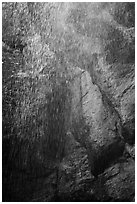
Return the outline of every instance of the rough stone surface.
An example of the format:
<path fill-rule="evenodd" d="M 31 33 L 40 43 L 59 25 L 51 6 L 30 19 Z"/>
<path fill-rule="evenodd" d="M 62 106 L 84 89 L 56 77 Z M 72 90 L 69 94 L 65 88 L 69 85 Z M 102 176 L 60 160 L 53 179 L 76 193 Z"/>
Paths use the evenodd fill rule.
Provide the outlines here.
<path fill-rule="evenodd" d="M 94 177 L 91 173 L 86 149 L 81 146 L 73 137 L 73 135 L 69 132 L 68 137 L 66 150 L 68 154 L 63 160 L 60 166 L 58 188 L 58 195 L 55 196 L 55 189 L 54 187 L 56 179 L 56 175 L 57 174 L 53 173 L 47 177 L 43 184 L 37 182 L 37 184 L 41 190 L 34 193 L 32 201 L 59 201 L 57 202 L 64 201 L 74 202 L 85 201 L 100 202 L 133 201 L 134 199 L 135 184 L 135 180 L 134 176 L 135 174 L 134 170 L 135 168 L 133 159 L 121 157 L 117 160 L 101 174 L 99 175 L 98 179 L 94 179 Z M 51 186 L 50 187 L 47 192 L 47 186 Z M 43 185 L 46 187 L 44 191 Z M 50 191 L 50 196 L 48 195 Z M 42 185 L 41 189 L 40 185 Z"/>
<path fill-rule="evenodd" d="M 107 64 L 103 57 L 101 56 L 98 57 L 95 55 L 94 61 L 96 61 L 95 65 L 91 67 L 90 68 L 90 73 L 95 82 L 102 91 L 106 94 L 109 99 L 111 103 L 115 108 L 115 109 L 118 113 L 121 119 L 123 130 L 123 136 L 128 143 L 133 144 L 135 140 L 134 136 L 135 134 L 135 75 L 134 71 L 135 67 L 134 64 L 121 64 L 116 63 L 111 65 Z"/>
<path fill-rule="evenodd" d="M 94 177 L 91 173 L 86 149 L 83 147 L 76 141 L 71 133 L 68 133 L 66 149 L 65 148 L 66 154 L 66 155 L 61 163 L 59 167 L 58 176 L 58 184 L 56 183 L 57 181 L 57 173 L 55 168 L 53 172 L 51 172 L 49 176 L 48 176 L 44 178 L 43 176 L 43 182 L 40 178 L 36 180 L 38 181 L 32 181 L 35 182 L 35 186 L 38 186 L 33 189 L 33 193 L 31 199 L 31 201 L 35 201 L 39 202 L 43 201 L 47 202 L 48 201 L 81 201 L 96 201 L 95 195 L 92 194 L 91 191 L 93 187 L 92 182 L 93 184 Z"/>
<path fill-rule="evenodd" d="M 57 172 L 58 166 L 53 162 L 44 162 L 41 145 L 44 143 L 42 141 L 34 144 L 34 148 L 30 150 L 26 143 L 22 143 L 21 149 L 16 148 L 16 156 L 20 156 L 20 161 L 23 165 L 16 163 L 16 167 L 9 165 L 3 173 L 3 183 L 9 183 L 3 190 L 4 197 L 3 199 L 7 201 L 63 201 L 93 201 L 134 201 L 135 183 L 134 173 L 135 146 L 130 143 L 128 138 L 133 138 L 128 133 L 126 139 L 121 129 L 122 129 L 124 124 L 122 117 L 129 121 L 134 118 L 134 112 L 130 111 L 130 107 L 133 105 L 132 96 L 134 97 L 134 87 L 129 85 L 135 82 L 129 77 L 135 72 L 131 69 L 132 74 L 119 78 L 117 82 L 121 84 L 119 87 L 119 91 L 113 87 L 116 82 L 116 76 L 111 73 L 106 72 L 102 76 L 98 75 L 98 84 L 96 84 L 96 78 L 93 74 L 92 80 L 88 72 L 75 67 L 73 70 L 78 78 L 73 80 L 72 90 L 73 92 L 71 112 L 72 112 L 69 125 L 73 127 L 67 135 L 67 138 L 64 158 L 59 167 L 59 171 L 58 186 L 57 183 Z M 102 80 L 104 76 L 111 75 L 106 79 L 106 83 L 109 77 L 114 76 L 113 83 L 110 90 Z M 130 87 L 125 98 L 123 100 L 127 105 L 121 106 L 121 102 L 122 96 L 117 97 L 121 90 L 123 94 L 125 86 Z M 3 140 L 3 149 L 7 149 L 11 147 L 8 144 L 8 138 Z M 25 163 L 26 157 L 32 160 L 31 166 Z M 5 161 L 4 165 L 7 165 L 7 156 L 3 154 L 4 161 Z M 28 149 L 29 156 L 24 157 L 24 152 Z M 127 142 L 124 149 L 123 139 Z M 121 109 L 126 111 L 122 115 Z M 93 177 L 98 175 L 98 179 Z M 129 131 L 131 130 L 129 125 Z M 23 168 L 17 168 L 18 166 Z"/>
<path fill-rule="evenodd" d="M 73 127 L 73 133 L 77 140 L 82 141 L 87 149 L 89 158 L 91 165 L 91 172 L 96 176 L 104 170 L 108 164 L 116 158 L 121 155 L 124 149 L 124 143 L 122 140 L 120 119 L 119 116 L 113 107 L 114 106 L 110 106 L 109 102 L 106 96 L 101 93 L 97 85 L 93 84 L 91 77 L 87 71 L 84 72 L 80 69 L 76 71 L 82 74 L 79 77 L 79 81 L 77 78 L 72 87 L 73 93 L 72 105 L 73 119 L 74 120 L 72 125 Z M 75 90 L 78 89 L 78 91 Z"/>
<path fill-rule="evenodd" d="M 135 186 L 135 169 L 134 162 L 132 159 L 128 159 L 127 161 L 120 162 L 111 167 L 104 172 L 105 176 L 103 177 L 106 179 L 105 184 L 105 188 L 109 197 L 113 200 L 116 201 L 129 201 L 133 200 L 134 196 Z"/>
<path fill-rule="evenodd" d="M 66 135 L 66 144 L 62 161 L 58 162 L 48 159 L 52 154 L 51 148 L 48 155 L 45 156 L 44 152 L 45 148 L 45 142 L 43 138 L 31 145 L 25 140 L 17 140 L 13 143 L 9 133 L 13 124 L 13 119 L 12 112 L 15 112 L 17 100 L 9 100 L 14 98 L 16 88 L 13 75 L 20 69 L 22 58 L 21 54 L 18 49 L 14 53 L 12 48 L 3 43 L 3 93 L 4 102 L 3 114 L 5 118 L 3 125 L 3 170 L 3 201 L 43 201 L 48 202 L 53 201 L 84 201 L 114 202 L 119 201 L 134 201 L 135 197 L 135 121 L 135 85 L 134 44 L 134 28 L 126 30 L 123 26 L 116 29 L 123 31 L 124 38 L 120 37 L 122 47 L 117 47 L 114 55 L 110 56 L 109 63 L 106 60 L 105 51 L 101 54 L 91 56 L 94 52 L 101 53 L 100 43 L 99 39 L 90 40 L 91 33 L 90 22 L 84 19 L 86 27 L 81 26 L 80 14 L 84 15 L 77 7 L 70 14 L 79 21 L 74 26 L 79 34 L 76 37 L 82 38 L 83 45 L 82 52 L 85 48 L 86 54 L 82 67 L 79 58 L 75 60 L 78 67 L 75 67 L 74 63 L 70 69 L 72 77 L 71 92 L 72 90 L 72 102 L 71 107 L 63 107 L 66 111 L 60 121 L 60 127 L 67 123 L 67 127 L 64 131 Z M 44 78 L 41 78 L 37 96 L 32 100 L 40 98 L 40 95 L 44 96 L 41 100 L 45 102 L 45 94 L 48 88 L 43 82 Z M 27 137 L 37 133 L 37 130 L 26 121 L 23 127 L 25 131 L 28 125 L 30 132 L 27 132 Z M 42 118 L 46 106 L 39 106 L 35 103 L 39 111 L 40 123 L 44 124 Z M 106 37 L 106 30 L 100 27 L 100 22 L 95 20 L 96 30 L 102 31 Z M 52 134 L 56 132 L 52 125 L 55 124 L 56 120 L 51 121 Z M 9 93 L 7 93 L 7 83 L 12 78 L 12 83 L 8 83 Z M 28 115 L 33 115 L 28 105 Z M 11 103 L 14 108 L 11 112 L 6 111 L 11 109 Z M 111 37 L 115 36 L 112 29 Z M 125 44 L 125 39 L 130 42 Z M 92 10 L 89 6 L 89 14 Z M 72 51 L 69 55 L 74 55 Z M 87 55 L 91 58 L 89 61 Z M 25 106 L 22 106 L 23 112 Z M 60 17 L 61 23 L 63 18 Z M 11 136 L 15 136 L 13 132 Z M 65 132 L 67 128 L 69 131 Z M 50 102 L 49 106 L 52 106 Z"/>

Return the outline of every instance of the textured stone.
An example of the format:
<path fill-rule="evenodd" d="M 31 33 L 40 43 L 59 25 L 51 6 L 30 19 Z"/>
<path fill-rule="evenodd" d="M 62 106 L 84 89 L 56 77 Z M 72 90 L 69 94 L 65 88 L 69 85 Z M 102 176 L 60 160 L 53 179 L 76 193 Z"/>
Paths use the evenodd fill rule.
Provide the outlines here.
<path fill-rule="evenodd" d="M 83 70 L 77 69 L 75 70 L 82 73 L 77 80 L 73 82 L 72 88 L 73 94 L 72 103 L 73 125 L 72 123 L 74 137 L 82 143 L 87 148 L 90 164 L 91 162 L 91 172 L 96 176 L 103 171 L 106 166 L 116 158 L 122 154 L 124 147 L 124 143 L 122 142 L 121 127 L 119 116 L 113 107 L 114 106 L 110 106 L 109 102 L 106 96 L 101 93 L 97 85 L 93 84 L 92 80 L 89 73 L 87 71 L 83 72 Z M 76 89 L 78 90 L 76 93 Z"/>
<path fill-rule="evenodd" d="M 104 92 L 117 112 L 120 118 L 121 118 L 122 126 L 122 134 L 125 139 L 125 141 L 133 145 L 135 138 L 134 139 L 135 133 L 135 81 L 134 64 L 123 64 L 117 63 L 110 65 L 106 63 L 105 59 L 101 56 L 94 55 L 94 65 L 91 66 L 89 70 L 91 76 L 94 80 L 94 83 L 97 84 L 101 91 Z"/>
<path fill-rule="evenodd" d="M 110 169 L 106 170 L 106 174 L 110 173 L 111 172 L 111 174 L 107 180 L 105 184 L 105 188 L 107 189 L 108 196 L 112 198 L 113 200 L 118 201 L 129 201 L 133 200 L 134 196 L 135 188 L 135 170 L 134 161 L 130 160 L 129 161 L 121 163 L 116 164 L 113 171 L 116 171 L 118 167 L 119 171 L 119 173 L 117 173 L 114 177 Z"/>

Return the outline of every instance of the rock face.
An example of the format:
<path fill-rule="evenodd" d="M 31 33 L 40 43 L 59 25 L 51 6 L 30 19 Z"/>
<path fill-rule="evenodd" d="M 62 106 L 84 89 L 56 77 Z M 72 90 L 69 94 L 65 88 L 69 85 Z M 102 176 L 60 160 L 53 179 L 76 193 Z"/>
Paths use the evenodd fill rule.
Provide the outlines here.
<path fill-rule="evenodd" d="M 66 149 L 67 154 L 64 158 L 60 165 L 58 185 L 58 195 L 55 196 L 55 190 L 56 176 L 55 172 L 51 173 L 47 178 L 43 179 L 43 183 L 39 178 L 35 184 L 38 187 L 34 189 L 32 201 L 51 201 L 56 202 L 54 201 L 62 202 L 60 201 L 69 202 L 81 202 L 79 201 L 87 202 L 85 201 L 103 202 L 130 201 L 134 201 L 135 182 L 134 173 L 135 175 L 134 168 L 135 170 L 134 161 L 130 158 L 126 159 L 122 157 L 116 160 L 110 167 L 106 168 L 104 172 L 97 177 L 99 178 L 95 180 L 93 175 L 91 174 L 87 151 L 84 147 L 82 147 L 80 143 L 76 141 L 71 133 L 68 133 Z M 39 189 L 39 191 L 36 190 Z"/>
<path fill-rule="evenodd" d="M 115 201 L 113 202 L 121 201 L 125 202 L 130 201 L 134 201 L 135 183 L 135 179 L 134 175 L 135 175 L 134 169 L 135 171 L 134 161 L 131 159 L 127 159 L 126 161 L 119 159 L 121 160 L 117 160 L 117 162 L 110 167 L 105 170 L 103 174 L 99 176 L 98 180 L 95 182 L 94 189 L 95 189 L 94 192 L 99 201 L 108 201 L 110 202 Z"/>
<path fill-rule="evenodd" d="M 135 112 L 134 108 L 135 104 L 134 64 L 113 64 L 111 65 L 107 64 L 103 57 L 104 56 L 94 55 L 93 60 L 93 64 L 89 67 L 88 71 L 81 70 L 77 67 L 75 70 L 77 76 L 72 85 L 72 90 L 73 94 L 72 101 L 72 131 L 75 138 L 78 141 L 86 148 L 91 172 L 91 174 L 98 178 L 96 182 L 95 182 L 91 191 L 96 196 L 96 200 L 105 201 L 134 201 L 135 183 L 135 168 L 134 164 L 135 152 L 134 146 L 135 138 Z"/>
<path fill-rule="evenodd" d="M 100 86 L 100 90 L 106 94 L 111 102 L 111 103 L 119 115 L 121 119 L 122 125 L 122 134 L 126 142 L 130 144 L 134 144 L 135 128 L 135 77 L 134 68 L 135 68 L 134 64 L 122 64 L 118 63 L 110 65 L 106 63 L 102 56 L 100 56 L 94 55 L 94 60 L 95 66 L 90 67 L 90 73 L 94 79 L 96 85 L 97 84 L 99 88 Z"/>
<path fill-rule="evenodd" d="M 109 197 L 110 197 L 116 201 L 133 201 L 135 188 L 135 179 L 134 174 L 135 176 L 135 170 L 134 161 L 130 159 L 125 162 L 121 163 L 119 163 L 115 164 L 112 169 L 109 169 L 105 172 L 107 176 L 111 176 L 109 177 L 107 177 L 106 181 L 105 186 L 108 192 Z M 116 171 L 119 170 L 119 172 Z M 111 174 L 108 173 L 112 172 L 111 173 Z"/>
<path fill-rule="evenodd" d="M 103 61 L 100 57 L 100 61 L 89 68 L 94 68 L 87 71 L 77 68 L 71 70 L 73 78 L 70 88 L 72 92 L 71 115 L 67 114 L 66 120 L 69 130 L 66 134 L 66 144 L 63 159 L 58 165 L 53 161 L 48 163 L 43 153 L 44 145 L 44 140 L 37 141 L 31 149 L 27 141 L 22 141 L 22 146 L 17 146 L 19 142 L 15 141 L 15 156 L 20 158 L 15 166 L 7 165 L 7 154 L 3 153 L 3 183 L 6 186 L 3 190 L 3 200 L 8 201 L 71 201 L 105 201 L 134 201 L 135 183 L 135 166 L 134 157 L 135 159 L 134 133 L 134 67 L 130 65 L 121 66 L 121 70 L 116 66 L 105 66 Z M 4 138 L 3 143 L 3 150 L 10 149 L 11 144 L 9 138 Z M 70 107 L 66 107 L 67 113 L 70 111 Z M 40 86 L 43 94 L 44 92 L 43 86 Z M 42 111 L 40 115 L 44 114 L 42 105 Z M 2 73 L 7 75 L 6 71 Z M 24 154 L 27 150 L 28 154 Z M 5 127 L 4 131 L 8 130 Z M 16 161 L 14 157 L 12 159 Z"/>
<path fill-rule="evenodd" d="M 74 5 L 70 4 L 64 5 L 61 10 L 55 11 L 57 19 L 54 19 L 57 29 L 55 35 L 51 36 L 52 44 L 50 41 L 48 45 L 55 48 L 56 62 L 51 62 L 51 75 L 55 81 L 54 74 L 54 70 L 52 73 L 52 63 L 57 73 L 62 74 L 65 70 L 67 77 L 67 85 L 70 91 L 67 95 L 64 83 L 55 83 L 55 87 L 47 84 L 44 72 L 39 72 L 38 78 L 38 82 L 33 83 L 33 79 L 26 76 L 24 81 L 18 79 L 21 70 L 23 58 L 22 53 L 24 46 L 19 42 L 9 42 L 5 40 L 3 44 L 3 137 L 3 201 L 42 201 L 49 202 L 62 201 L 77 202 L 81 201 L 100 202 L 134 201 L 135 193 L 135 87 L 134 59 L 135 57 L 134 46 L 134 21 L 128 21 L 128 18 L 135 18 L 132 14 L 134 7 L 129 13 L 121 7 L 120 15 L 114 16 L 119 19 L 114 19 L 105 9 L 107 5 L 103 4 L 83 4 L 79 3 Z M 44 40 L 36 44 L 41 47 L 45 40 L 42 34 Z M 34 33 L 37 39 L 41 39 L 40 34 Z M 59 40 L 56 46 L 54 38 Z M 42 56 L 38 55 L 36 62 Z M 37 32 L 40 27 L 34 28 Z M 129 10 L 129 4 L 127 4 L 127 10 Z M 61 30 L 61 40 L 59 38 Z M 37 51 L 37 46 L 35 46 L 35 51 Z M 51 30 L 54 32 L 54 26 Z M 69 73 L 71 77 L 69 82 Z M 63 41 L 64 45 L 60 46 Z"/>
<path fill-rule="evenodd" d="M 72 124 L 73 128 L 73 133 L 77 140 L 83 141 L 84 145 L 88 151 L 89 160 L 91 165 L 91 172 L 96 176 L 101 173 L 105 169 L 108 164 L 114 160 L 123 153 L 124 147 L 124 142 L 122 141 L 121 124 L 119 116 L 115 110 L 113 106 L 110 106 L 108 98 L 100 92 L 100 90 L 97 85 L 93 83 L 89 73 L 87 71 L 83 72 L 79 69 L 79 81 L 77 78 L 73 85 L 73 95 L 74 99 L 72 99 L 72 110 L 75 119 Z M 75 86 L 79 88 L 79 92 L 75 90 Z M 75 97 L 75 92 L 77 94 Z"/>

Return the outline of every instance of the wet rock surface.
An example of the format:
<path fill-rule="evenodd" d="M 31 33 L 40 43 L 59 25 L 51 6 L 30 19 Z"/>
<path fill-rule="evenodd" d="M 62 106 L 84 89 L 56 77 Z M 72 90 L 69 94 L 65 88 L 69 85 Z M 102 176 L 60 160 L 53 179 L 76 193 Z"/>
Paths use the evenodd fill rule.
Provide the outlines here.
<path fill-rule="evenodd" d="M 33 148 L 32 166 L 25 165 L 25 163 L 22 163 L 22 167 L 16 163 L 16 166 L 9 166 L 7 170 L 3 172 L 3 183 L 8 181 L 9 185 L 4 189 L 3 193 L 6 201 L 49 201 L 75 201 L 100 201 L 132 201 L 134 197 L 135 180 L 134 175 L 134 159 L 135 157 L 134 146 L 127 143 L 122 139 L 121 122 L 117 113 L 114 108 L 105 96 L 103 96 L 101 91 L 95 83 L 93 83 L 89 73 L 78 68 L 76 74 L 78 75 L 78 79 L 73 84 L 72 113 L 70 123 L 72 126 L 66 136 L 66 142 L 64 158 L 59 166 L 54 162 L 51 161 L 43 163 L 43 155 L 42 151 L 39 151 L 42 144 L 38 142 Z M 32 150 L 27 147 L 23 142 L 19 152 L 23 159 L 24 151 L 28 148 L 28 154 L 32 155 Z M 4 140 L 3 147 L 8 149 L 8 139 Z M 21 167 L 19 170 L 18 166 Z"/>
<path fill-rule="evenodd" d="M 45 188 L 45 192 L 43 192 L 43 195 L 36 194 L 34 193 L 35 198 L 31 201 L 51 201 L 56 202 L 54 201 L 63 202 L 78 202 L 82 201 L 89 202 L 108 202 L 114 201 L 112 202 L 123 201 L 130 201 L 134 200 L 135 180 L 134 176 L 135 172 L 134 173 L 135 168 L 133 159 L 129 158 L 121 157 L 113 162 L 114 163 L 95 179 L 91 172 L 86 149 L 82 147 L 79 143 L 75 141 L 72 135 L 70 134 L 68 142 L 67 148 L 71 149 L 70 153 L 63 160 L 61 164 L 59 174 L 58 193 L 59 194 L 55 195 L 55 190 L 52 186 L 51 190 L 49 197 L 49 192 L 47 192 L 47 188 Z M 56 177 L 55 173 L 50 175 L 46 182 L 50 186 L 55 184 Z M 73 143 L 73 148 L 72 146 Z M 47 198 L 46 196 L 47 193 Z"/>
<path fill-rule="evenodd" d="M 134 202 L 135 196 L 135 67 L 134 63 L 135 53 L 135 37 L 134 18 L 134 4 L 110 4 L 80 4 L 66 3 L 47 5 L 49 4 L 19 4 L 19 16 L 14 13 L 12 24 L 8 15 L 3 26 L 7 25 L 8 32 L 3 32 L 3 99 L 3 158 L 2 165 L 3 201 L 18 202 L 22 201 L 27 202 L 82 202 Z M 32 26 L 25 26 L 27 30 L 26 37 L 17 42 L 16 32 L 13 40 L 12 31 L 23 25 L 22 18 L 27 19 Z M 45 35 L 45 25 L 50 32 L 47 39 Z M 114 9 L 115 5 L 122 10 Z M 44 21 L 49 17 L 49 22 Z M 22 33 L 18 38 L 26 34 Z M 131 5 L 132 10 L 128 11 Z M 9 12 L 5 12 L 5 17 Z M 14 23 L 18 25 L 13 27 Z M 109 10 L 112 6 L 111 13 Z"/>
<path fill-rule="evenodd" d="M 135 117 L 134 119 L 135 113 L 135 94 L 134 96 L 135 90 L 135 69 L 134 64 L 131 63 L 127 64 L 117 63 L 110 65 L 102 58 L 104 57 L 99 56 L 98 59 L 95 56 L 95 60 L 98 64 L 93 68 L 91 77 L 92 76 L 94 79 L 94 81 L 98 86 L 102 92 L 102 94 L 106 94 L 111 103 L 117 112 L 119 116 L 121 119 L 123 130 L 122 134 L 125 139 L 126 143 L 134 144 L 135 138 L 134 139 L 135 131 Z"/>
<path fill-rule="evenodd" d="M 100 92 L 100 90 L 96 84 L 93 84 L 92 80 L 88 72 L 83 73 L 81 69 L 80 73 L 79 82 L 76 78 L 76 85 L 74 81 L 73 88 L 74 92 L 74 100 L 72 104 L 72 113 L 74 108 L 74 115 L 76 123 L 72 123 L 74 135 L 76 139 L 80 141 L 84 144 L 87 149 L 89 158 L 89 162 L 91 162 L 91 169 L 92 173 L 96 176 L 104 171 L 107 165 L 122 154 L 124 150 L 124 141 L 122 140 L 122 136 L 120 120 L 119 116 L 115 110 L 114 107 L 109 104 L 108 98 Z M 75 86 L 79 87 L 79 92 L 75 90 Z M 74 103 L 74 107 L 73 106 Z"/>

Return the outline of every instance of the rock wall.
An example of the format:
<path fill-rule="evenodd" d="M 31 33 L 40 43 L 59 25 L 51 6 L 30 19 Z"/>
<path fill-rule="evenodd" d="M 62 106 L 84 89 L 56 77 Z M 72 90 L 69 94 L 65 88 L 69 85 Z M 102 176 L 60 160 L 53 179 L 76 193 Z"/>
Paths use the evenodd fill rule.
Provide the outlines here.
<path fill-rule="evenodd" d="M 18 4 L 14 7 L 20 12 L 15 12 L 13 16 L 9 19 L 12 4 L 5 4 L 4 19 L 3 25 L 7 25 L 3 37 L 3 160 L 3 201 L 91 201 L 134 201 L 135 189 L 135 86 L 134 60 L 135 56 L 135 35 L 134 14 L 135 8 L 134 3 L 108 3 L 86 3 L 36 4 Z M 29 14 L 28 10 L 32 10 L 30 18 Z"/>
<path fill-rule="evenodd" d="M 119 116 L 113 107 L 114 106 L 110 106 L 109 102 L 106 96 L 101 93 L 97 85 L 93 83 L 89 73 L 86 71 L 78 70 L 82 73 L 79 76 L 79 81 L 78 79 L 74 82 L 72 86 L 73 90 L 72 107 L 72 111 L 74 114 L 75 120 L 72 125 L 72 131 L 75 138 L 83 143 L 86 148 L 88 152 L 89 159 L 91 166 L 91 170 L 92 174 L 96 176 L 104 171 L 108 164 L 114 160 L 123 153 L 124 149 L 124 142 L 122 137 L 121 126 L 121 122 Z M 79 92 L 76 92 L 75 86 L 79 87 Z"/>
<path fill-rule="evenodd" d="M 11 144 L 9 139 L 4 138 L 3 143 L 3 170 L 3 185 L 6 185 L 3 189 L 3 200 L 8 201 L 96 201 L 134 201 L 135 183 L 135 150 L 134 141 L 130 134 L 125 135 L 126 129 L 125 130 L 124 116 L 126 121 L 134 119 L 134 109 L 132 110 L 134 103 L 134 70 L 129 68 L 127 71 L 123 68 L 124 76 L 116 80 L 117 72 L 111 73 L 113 69 L 108 69 L 104 74 L 105 67 L 101 66 L 94 66 L 95 69 L 91 69 L 87 71 L 74 67 L 71 71 L 72 79 L 70 88 L 72 92 L 69 97 L 72 97 L 71 104 L 71 109 L 68 105 L 64 111 L 66 129 L 70 129 L 66 134 L 66 142 L 63 159 L 59 166 L 53 161 L 48 161 L 43 152 L 45 151 L 45 144 L 43 139 L 34 143 L 32 149 L 26 141 L 22 142 L 21 147 L 17 146 L 18 140 L 11 146 L 15 149 L 16 157 L 11 158 L 16 161 L 16 166 L 21 167 L 16 169 L 12 162 L 8 163 L 6 152 L 5 150 L 10 149 Z M 115 97 L 120 93 L 116 88 L 122 87 L 122 90 L 130 100 L 123 98 L 119 94 L 119 100 Z M 107 86 L 109 79 L 113 76 L 111 88 Z M 42 105 L 42 111 L 38 118 L 43 121 L 42 116 L 44 107 Z M 44 93 L 44 86 L 43 82 L 40 90 Z M 128 106 L 121 105 L 122 99 Z M 116 87 L 113 85 L 117 82 L 120 86 Z M 125 110 L 125 115 L 122 115 L 123 112 L 119 110 Z M 102 81 L 105 77 L 106 82 Z M 58 183 L 57 180 L 57 171 L 58 173 Z M 6 71 L 2 73 L 7 74 Z M 129 125 L 129 132 L 131 130 Z M 134 131 L 133 123 L 132 127 Z"/>
<path fill-rule="evenodd" d="M 94 182 L 92 180 L 90 195 L 95 195 L 95 200 L 106 201 L 134 201 L 135 183 L 135 162 L 134 164 L 135 152 L 134 140 L 135 134 L 135 123 L 134 125 L 135 117 L 134 111 L 135 99 L 134 70 L 134 64 L 118 64 L 108 65 L 102 56 L 98 56 L 94 55 L 93 63 L 87 71 L 76 68 L 75 71 L 77 76 L 73 83 L 71 88 L 73 93 L 72 98 L 72 132 L 75 139 L 80 142 L 80 144 L 86 148 L 88 157 L 88 160 L 91 172 L 94 177 L 99 178 Z"/>
<path fill-rule="evenodd" d="M 134 139 L 135 133 L 135 72 L 134 74 L 135 65 L 131 63 L 129 64 L 116 63 L 111 65 L 106 62 L 103 56 L 100 56 L 94 55 L 95 66 L 93 66 L 89 68 L 90 74 L 94 79 L 95 84 L 97 84 L 101 91 L 106 94 L 110 101 L 113 106 L 117 112 L 121 120 L 122 124 L 122 134 L 126 142 L 130 144 L 134 144 L 135 138 Z"/>

